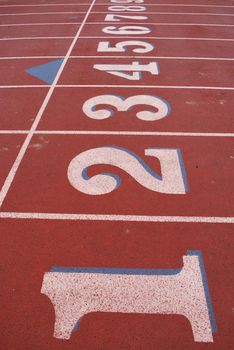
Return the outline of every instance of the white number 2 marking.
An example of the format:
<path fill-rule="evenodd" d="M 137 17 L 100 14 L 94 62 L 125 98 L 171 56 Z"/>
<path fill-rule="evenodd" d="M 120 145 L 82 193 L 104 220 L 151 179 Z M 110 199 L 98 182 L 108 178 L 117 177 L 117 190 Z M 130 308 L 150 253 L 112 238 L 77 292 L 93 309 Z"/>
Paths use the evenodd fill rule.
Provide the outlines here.
<path fill-rule="evenodd" d="M 153 50 L 154 48 L 155 47 L 151 44 L 147 42 L 134 40 L 129 40 L 131 41 L 124 41 L 116 43 L 114 47 L 110 47 L 110 42 L 108 41 L 99 42 L 98 48 L 97 51 L 100 52 L 125 52 L 127 51 L 126 47 L 131 46 L 140 46 L 132 49 L 133 52 L 138 53 L 147 53 Z"/>
<path fill-rule="evenodd" d="M 95 175 L 90 178 L 87 174 L 87 170 L 90 166 L 104 164 L 116 166 L 128 173 L 141 185 L 149 190 L 162 193 L 173 194 L 186 194 L 186 188 L 182 160 L 179 149 L 154 149 L 156 148 L 145 149 L 145 155 L 154 157 L 159 160 L 161 168 L 161 177 L 157 174 L 138 156 L 127 149 L 107 146 L 98 148 L 90 149 L 79 154 L 70 162 L 68 169 L 68 180 L 73 187 L 84 194 L 93 195 L 103 195 L 111 192 L 120 186 L 121 180 L 116 174 L 106 173 Z"/>
<path fill-rule="evenodd" d="M 138 62 L 133 62 L 130 64 L 95 64 L 93 67 L 98 70 L 103 71 L 105 71 L 110 74 L 118 76 L 129 80 L 140 80 L 141 78 L 141 73 L 142 71 L 149 72 L 153 75 L 158 75 L 159 73 L 158 64 L 155 62 L 149 62 L 151 63 L 145 65 Z"/>
<path fill-rule="evenodd" d="M 121 96 L 111 95 L 100 95 L 91 98 L 84 103 L 83 107 L 83 111 L 88 117 L 93 119 L 100 120 L 106 119 L 113 116 L 115 108 L 119 111 L 128 111 L 133 107 L 137 105 L 147 105 L 157 109 L 157 111 L 142 111 L 136 113 L 137 118 L 144 121 L 155 121 L 163 118 L 169 115 L 170 111 L 170 106 L 167 102 L 160 98 L 156 96 L 148 95 L 138 95 L 132 96 L 126 99 Z M 96 105 L 109 105 L 115 107 L 111 110 L 107 109 L 102 109 L 96 110 Z"/>

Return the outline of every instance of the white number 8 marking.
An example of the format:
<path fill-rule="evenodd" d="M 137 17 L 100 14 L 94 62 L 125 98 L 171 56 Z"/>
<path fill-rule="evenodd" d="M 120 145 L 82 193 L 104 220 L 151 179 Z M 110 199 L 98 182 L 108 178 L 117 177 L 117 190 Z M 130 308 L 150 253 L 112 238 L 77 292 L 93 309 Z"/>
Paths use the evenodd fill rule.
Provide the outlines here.
<path fill-rule="evenodd" d="M 90 149 L 79 154 L 70 162 L 67 173 L 70 184 L 77 190 L 85 194 L 92 195 L 102 195 L 110 193 L 120 186 L 121 180 L 116 174 L 110 173 L 103 173 L 89 177 L 86 170 L 91 166 L 105 164 L 119 167 L 131 176 L 141 185 L 147 189 L 156 192 L 168 194 L 186 194 L 186 176 L 184 171 L 182 158 L 179 149 L 145 149 L 145 155 L 157 158 L 159 160 L 161 168 L 161 177 L 156 173 L 138 156 L 134 153 L 126 149 L 110 146 Z"/>
<path fill-rule="evenodd" d="M 169 115 L 170 111 L 170 104 L 159 97 L 148 95 L 137 95 L 124 99 L 123 97 L 114 95 L 100 95 L 91 98 L 84 103 L 83 107 L 83 111 L 88 117 L 93 119 L 100 120 L 106 119 L 110 117 L 115 113 L 113 109 L 102 109 L 96 110 L 96 106 L 101 105 L 109 105 L 115 107 L 119 111 L 128 111 L 133 107 L 137 105 L 148 105 L 158 110 L 153 112 L 151 111 L 142 111 L 136 113 L 137 118 L 144 121 L 155 121 L 164 118 Z"/>

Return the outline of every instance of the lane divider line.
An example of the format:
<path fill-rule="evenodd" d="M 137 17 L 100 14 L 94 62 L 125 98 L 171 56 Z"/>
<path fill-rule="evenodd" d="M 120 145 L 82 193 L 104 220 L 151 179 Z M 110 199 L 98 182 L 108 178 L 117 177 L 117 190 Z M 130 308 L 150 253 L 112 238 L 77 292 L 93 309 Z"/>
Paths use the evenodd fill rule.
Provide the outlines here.
<path fill-rule="evenodd" d="M 234 6 L 232 5 L 220 5 L 196 4 L 176 4 L 172 3 L 168 4 L 160 3 L 157 4 L 153 3 L 149 3 L 151 4 L 147 4 L 147 6 L 156 6 L 181 7 L 202 7 L 221 8 L 234 8 Z M 18 4 L 4 5 L 0 5 L 0 7 L 34 7 L 53 6 L 63 6 L 90 5 L 90 3 L 60 3 L 56 4 L 54 3 L 50 3 L 48 4 Z M 109 5 L 107 4 L 109 3 L 98 3 L 94 5 L 97 6 Z"/>
<path fill-rule="evenodd" d="M 57 84 L 56 87 L 57 88 L 94 88 L 98 87 L 103 88 L 107 87 L 122 88 L 147 88 L 152 89 L 156 88 L 167 89 L 186 89 L 205 90 L 228 90 L 233 91 L 234 87 L 229 87 L 207 86 L 172 86 L 152 85 L 153 86 L 147 85 L 74 85 L 76 84 L 70 85 L 61 85 Z M 51 87 L 51 85 L 41 85 L 37 84 L 39 85 L 0 85 L 0 89 L 9 89 L 28 88 L 47 88 L 47 89 Z"/>
<path fill-rule="evenodd" d="M 106 56 L 102 55 L 96 56 L 90 56 L 86 55 L 88 56 L 70 56 L 70 59 L 89 58 L 111 58 L 128 59 L 132 58 L 137 59 L 137 58 L 142 59 L 146 59 L 148 58 L 155 59 L 184 60 L 206 60 L 225 61 L 234 61 L 234 58 L 223 57 L 190 57 L 170 56 L 138 56 L 134 55 L 130 56 L 115 56 L 117 55 L 112 56 L 108 55 Z M 63 58 L 63 56 L 56 56 L 12 56 L 0 57 L 0 60 L 5 60 L 34 59 L 44 59 L 59 58 Z"/>
<path fill-rule="evenodd" d="M 115 135 L 122 136 L 120 135 L 129 136 L 172 136 L 195 137 L 234 137 L 234 133 L 204 132 L 186 132 L 154 131 L 108 131 L 102 130 L 104 131 L 82 130 L 36 130 L 33 134 L 48 135 Z M 28 134 L 30 130 L 0 130 L 0 135 L 14 134 Z"/>
<path fill-rule="evenodd" d="M 24 212 L 0 212 L 0 218 L 5 219 L 20 219 L 47 220 L 88 221 L 110 221 L 149 222 L 159 222 L 164 223 L 168 222 L 181 223 L 200 223 L 223 224 L 234 224 L 234 217 L 223 217 L 215 216 L 211 217 L 207 216 L 157 216 L 135 215 L 119 215 L 97 214 L 82 214 L 48 213 Z"/>
<path fill-rule="evenodd" d="M 80 27 L 79 27 L 77 32 L 67 52 L 54 80 L 52 85 L 50 86 L 46 96 L 38 112 L 30 130 L 22 146 L 6 179 L 0 192 L 0 207 L 1 207 L 13 181 L 17 171 L 20 165 L 28 147 L 31 140 L 38 125 L 47 106 L 54 91 L 58 81 L 61 75 L 75 45 L 85 24 L 92 9 L 94 5 L 96 0 L 93 0 Z"/>
<path fill-rule="evenodd" d="M 199 26 L 216 27 L 234 27 L 234 25 L 230 24 L 226 24 L 206 23 L 174 23 L 168 22 L 170 23 L 162 22 L 155 23 L 149 22 L 151 23 L 142 22 L 144 23 L 137 23 L 140 25 L 162 26 Z M 10 24 L 1 24 L 0 27 L 4 26 L 8 27 L 11 26 L 15 26 L 34 25 L 58 25 L 63 24 L 67 25 L 72 24 L 80 24 L 79 22 L 73 23 L 74 22 L 60 23 L 52 23 L 42 22 L 37 24 L 33 23 L 21 24 L 20 23 Z M 85 24 L 88 25 L 109 25 L 113 22 L 89 22 Z M 127 24 L 131 25 L 134 22 L 122 22 L 120 23 L 124 25 Z"/>
<path fill-rule="evenodd" d="M 188 15 L 197 16 L 195 15 L 204 16 L 234 16 L 234 14 L 224 13 L 214 13 L 194 12 L 152 12 L 148 11 L 150 12 L 144 12 L 144 14 L 161 15 Z M 31 12 L 17 13 L 0 13 L 0 16 L 16 16 L 35 15 L 49 15 L 68 14 L 83 14 L 87 12 L 81 11 L 60 11 L 58 12 L 35 12 L 29 13 Z M 94 11 L 96 12 L 92 12 L 92 14 L 107 14 L 107 11 Z M 115 12 L 116 15 L 121 13 L 119 12 Z M 104 23 L 108 23 L 108 20 L 107 22 Z"/>

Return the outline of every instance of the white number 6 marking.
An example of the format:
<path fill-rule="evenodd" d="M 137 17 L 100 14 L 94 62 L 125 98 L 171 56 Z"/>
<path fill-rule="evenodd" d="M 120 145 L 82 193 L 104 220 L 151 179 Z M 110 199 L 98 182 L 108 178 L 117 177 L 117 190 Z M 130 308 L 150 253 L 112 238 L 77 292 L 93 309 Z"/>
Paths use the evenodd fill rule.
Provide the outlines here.
<path fill-rule="evenodd" d="M 161 177 L 157 174 L 138 156 L 127 149 L 107 146 L 98 148 L 90 149 L 79 154 L 70 162 L 67 173 L 70 184 L 77 190 L 85 194 L 92 195 L 102 195 L 110 193 L 120 186 L 121 180 L 116 174 L 108 173 L 103 173 L 89 177 L 86 170 L 91 166 L 101 164 L 116 166 L 128 173 L 131 176 L 141 185 L 147 189 L 152 191 L 169 194 L 186 194 L 186 177 L 184 172 L 182 159 L 179 149 L 145 149 L 145 155 L 155 157 L 160 161 L 161 171 Z"/>
<path fill-rule="evenodd" d="M 119 111 L 128 111 L 133 107 L 137 105 L 148 105 L 153 107 L 157 109 L 157 111 L 142 111 L 136 113 L 137 118 L 144 121 L 154 121 L 159 120 L 169 115 L 170 111 L 170 107 L 169 103 L 160 98 L 156 96 L 146 95 L 138 95 L 132 96 L 126 99 L 120 96 L 110 95 L 100 95 L 91 98 L 84 103 L 83 107 L 83 111 L 88 117 L 93 119 L 100 120 L 106 119 L 114 115 L 114 108 L 110 110 L 108 109 L 102 109 L 96 110 L 96 106 L 101 105 L 109 105 L 115 107 Z"/>

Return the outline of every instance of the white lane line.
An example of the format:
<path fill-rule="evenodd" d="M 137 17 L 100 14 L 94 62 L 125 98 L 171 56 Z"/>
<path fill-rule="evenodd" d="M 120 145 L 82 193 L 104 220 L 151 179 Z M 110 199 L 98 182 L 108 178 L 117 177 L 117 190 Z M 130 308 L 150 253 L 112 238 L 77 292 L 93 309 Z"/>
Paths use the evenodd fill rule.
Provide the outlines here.
<path fill-rule="evenodd" d="M 165 40 L 184 40 L 191 41 L 189 40 L 196 41 L 223 41 L 234 42 L 234 39 L 211 38 L 205 38 L 175 37 L 144 37 L 144 39 Z M 17 40 L 35 40 L 54 39 L 71 39 L 74 37 L 70 36 L 55 36 L 51 37 L 44 36 L 40 37 L 8 37 L 0 38 L 0 41 Z M 105 39 L 103 38 L 110 39 L 123 39 L 123 37 L 115 36 L 116 37 L 110 36 L 111 37 L 105 36 L 98 37 L 94 36 L 90 36 L 86 37 L 80 36 L 79 40 L 80 39 Z M 142 39 L 142 37 L 136 37 L 134 36 L 135 39 Z"/>
<path fill-rule="evenodd" d="M 146 5 L 149 6 L 158 6 L 177 7 L 201 7 L 220 8 L 234 8 L 234 6 L 232 5 L 220 5 L 200 4 L 182 4 L 172 3 L 168 4 L 160 3 L 156 4 L 154 3 L 150 3 Z M 86 5 L 90 5 L 90 3 L 61 3 L 57 4 L 53 3 L 48 3 L 50 4 L 22 4 L 16 5 L 18 4 L 4 5 L 0 5 L 0 7 L 4 7 L 2 8 L 9 7 L 34 7 L 53 6 L 63 6 Z M 98 3 L 94 5 L 97 6 L 103 6 L 103 5 L 107 6 L 110 4 L 106 3 Z"/>
<path fill-rule="evenodd" d="M 230 224 L 234 224 L 234 217 L 222 217 L 216 216 L 212 217 L 206 216 L 158 216 L 136 215 L 118 215 L 96 214 L 71 214 L 49 213 L 43 213 L 5 212 L 0 212 L 0 218 L 11 219 L 28 219 L 51 220 L 64 220 L 87 221 L 118 221 L 145 222 L 156 222 L 193 223 Z"/>
<path fill-rule="evenodd" d="M 163 136 L 196 137 L 234 137 L 234 133 L 230 133 L 200 132 L 165 132 L 143 131 L 100 131 L 78 130 L 36 130 L 33 134 L 46 135 L 107 135 L 130 136 Z M 0 130 L 0 134 L 6 135 L 11 134 L 28 134 L 30 130 Z"/>
<path fill-rule="evenodd" d="M 10 134 L 28 134 L 29 132 L 29 130 L 0 130 L 0 134 L 2 135 L 2 134 L 4 135 L 7 134 L 5 135 Z"/>
<path fill-rule="evenodd" d="M 150 12 L 147 11 L 143 13 L 145 14 L 160 15 L 189 15 L 196 16 L 194 15 L 205 16 L 234 16 L 234 14 L 224 13 L 214 13 L 194 12 Z M 3 13 L 5 14 L 0 13 L 0 16 L 15 16 L 36 15 L 47 15 L 68 14 L 83 14 L 87 12 L 81 11 L 61 11 L 59 12 L 35 12 L 29 13 L 31 12 L 17 13 Z M 108 10 L 106 11 L 93 11 L 92 14 L 107 14 Z M 123 12 L 116 12 L 114 13 L 119 15 Z M 139 11 L 133 12 L 135 11 L 130 11 L 135 13 L 133 14 L 139 13 Z"/>
<path fill-rule="evenodd" d="M 26 88 L 46 88 L 48 89 L 52 86 L 50 85 L 0 85 L 0 89 L 11 89 Z"/>
<path fill-rule="evenodd" d="M 168 22 L 170 23 L 162 22 L 142 22 L 136 24 L 140 26 L 142 25 L 147 26 L 147 25 L 156 26 L 198 26 L 217 27 L 234 27 L 234 24 L 225 24 L 207 23 L 183 23 L 177 22 L 179 23 L 174 23 Z M 85 24 L 88 25 L 101 25 L 106 24 L 106 26 L 110 26 L 112 24 L 120 24 L 120 22 L 112 22 L 110 25 L 110 22 L 89 22 Z M 133 22 L 121 22 L 121 25 L 129 25 L 133 24 Z"/>
<path fill-rule="evenodd" d="M 157 3 L 158 4 L 153 3 L 149 4 L 148 3 L 145 5 L 150 6 L 166 6 L 173 7 L 177 6 L 184 7 L 191 7 L 195 6 L 196 7 L 200 7 L 223 8 L 234 8 L 234 6 L 232 5 L 215 5 L 201 4 L 203 5 L 197 4 L 185 4 L 169 3 L 171 4 Z M 101 5 L 109 5 L 106 3 L 99 3 L 94 6 Z"/>
<path fill-rule="evenodd" d="M 53 26 L 66 25 L 74 25 L 81 24 L 81 22 L 40 22 L 38 23 L 22 23 L 0 24 L 0 27 L 4 27 L 27 26 L 50 26 L 55 25 Z M 179 26 L 187 26 L 191 25 L 192 26 L 223 26 L 232 27 L 232 25 L 228 25 L 204 24 L 197 23 L 193 24 L 189 23 L 188 24 L 180 23 L 152 23 L 152 25 L 156 25 L 158 26 L 162 25 Z M 87 38 L 105 38 L 103 37 L 112 38 L 122 38 L 124 37 L 116 36 L 91 36 L 87 36 Z M 110 23 L 104 22 L 89 22 L 85 25 L 102 24 L 110 25 Z M 120 22 L 123 24 L 133 24 L 133 22 Z M 141 36 L 140 38 L 152 38 L 154 37 Z M 225 39 L 212 39 L 215 40 L 227 40 Z M 85 37 L 81 36 L 81 38 L 86 38 L 86 35 Z M 146 22 L 142 24 L 146 25 Z M 135 35 L 134 38 L 138 38 Z"/>
<path fill-rule="evenodd" d="M 49 131 L 39 130 L 35 132 L 38 134 L 50 134 L 65 135 L 63 134 L 70 135 L 108 135 L 141 136 L 178 136 L 199 137 L 234 137 L 234 133 L 218 133 L 186 132 L 155 132 L 129 131 L 58 131 Z"/>
<path fill-rule="evenodd" d="M 7 27 L 30 26 L 50 26 L 55 25 L 53 26 L 66 25 L 71 25 L 76 26 L 82 23 L 83 22 L 50 22 L 52 23 L 44 22 L 41 22 L 37 23 L 22 23 L 4 24 L 0 24 L 0 27 Z"/>
<path fill-rule="evenodd" d="M 213 13 L 195 12 L 160 12 L 151 12 L 145 11 L 147 12 L 143 12 L 143 14 L 161 15 L 190 15 L 195 16 L 193 15 L 206 16 L 234 16 L 234 14 L 224 13 Z M 101 12 L 95 11 L 97 12 L 91 12 L 94 14 L 105 14 L 108 12 Z M 120 13 L 119 11 L 118 16 Z M 114 13 L 117 14 L 117 12 Z M 136 14 L 136 12 L 133 13 Z M 139 13 L 138 11 L 137 13 Z"/>
<path fill-rule="evenodd" d="M 144 36 L 145 37 L 134 36 L 134 39 L 144 39 L 163 40 L 188 40 L 207 41 L 234 41 L 234 39 L 224 38 L 210 38 L 184 37 L 162 37 Z M 119 36 L 80 36 L 80 39 L 123 39 L 123 37 Z"/>
<path fill-rule="evenodd" d="M 67 52 L 52 85 L 51 85 L 43 102 L 38 112 L 30 130 L 23 144 L 13 165 L 5 181 L 0 193 L 0 206 L 2 205 L 5 198 L 7 194 L 18 169 L 24 156 L 30 142 L 38 125 L 47 106 L 53 93 L 57 83 L 59 79 L 75 45 L 85 24 L 90 13 L 94 5 L 96 0 L 93 1 L 88 10 L 81 25 L 78 30 Z"/>
<path fill-rule="evenodd" d="M 54 36 L 52 37 L 12 37 L 0 38 L 0 41 L 5 41 L 22 40 L 45 40 L 49 39 L 47 40 L 54 39 L 72 39 L 75 37 L 69 36 Z"/>
<path fill-rule="evenodd" d="M 137 88 L 152 89 L 156 88 L 167 89 L 186 89 L 207 90 L 228 90 L 233 91 L 234 87 L 229 87 L 207 86 L 180 86 L 176 85 L 176 86 L 171 85 L 167 86 L 159 85 L 110 85 L 78 85 L 74 84 L 70 85 L 58 85 L 57 83 L 56 88 L 109 88 L 132 88 L 130 89 Z M 49 88 L 52 86 L 50 85 L 0 85 L 0 89 L 11 89 L 30 88 Z"/>
<path fill-rule="evenodd" d="M 189 89 L 208 90 L 234 90 L 234 87 L 228 87 L 208 86 L 182 86 L 174 85 L 176 86 L 170 85 L 166 86 L 162 85 L 116 85 L 75 85 L 77 84 L 66 85 L 62 84 L 64 85 L 58 85 L 55 87 L 60 88 L 79 88 L 77 87 L 86 88 L 132 88 L 130 89 L 137 88 L 141 88 L 139 89 L 146 88 L 151 88 L 174 89 Z"/>
<path fill-rule="evenodd" d="M 19 60 L 23 59 L 21 60 L 28 59 L 49 59 L 62 58 L 65 56 L 61 56 L 57 55 L 59 56 L 17 56 L 19 57 L 15 56 L 11 56 L 9 57 L 3 56 L 5 57 L 0 57 L 0 60 Z M 69 56 L 72 57 L 74 56 Z"/>
<path fill-rule="evenodd" d="M 0 9 L 2 6 L 3 8 L 14 7 L 36 7 L 55 6 L 55 7 L 60 6 L 74 6 L 87 5 L 87 7 L 90 6 L 90 3 L 71 3 L 65 4 L 67 3 L 62 4 L 62 3 L 57 4 L 53 3 L 48 3 L 50 4 L 14 4 L 4 5 L 0 5 Z M 97 3 L 96 5 L 98 5 Z"/>
<path fill-rule="evenodd" d="M 203 60 L 228 61 L 234 61 L 234 58 L 228 58 L 222 57 L 224 58 L 216 57 L 199 57 L 169 56 L 138 56 L 134 55 L 128 56 L 115 56 L 117 55 L 111 56 L 106 56 L 101 55 L 97 56 L 70 56 L 71 59 L 88 58 L 111 58 L 128 59 L 132 58 L 137 59 L 137 58 L 142 59 L 150 58 L 151 59 L 182 60 Z M 61 56 L 56 56 L 11 56 L 9 57 L 5 56 L 1 57 L 0 55 L 0 60 L 14 60 L 35 59 L 47 59 L 62 58 L 65 56 Z"/>
<path fill-rule="evenodd" d="M 75 11 L 70 11 L 66 12 L 41 12 L 27 13 L 29 12 L 23 13 L 9 13 L 5 14 L 7 13 L 1 14 L 0 12 L 0 16 L 22 16 L 39 15 L 50 15 L 67 14 L 84 14 L 87 12 Z"/>
<path fill-rule="evenodd" d="M 117 55 L 111 56 L 104 56 L 100 55 L 98 56 L 71 56 L 69 57 L 73 59 L 86 58 L 116 58 L 121 59 L 135 58 L 144 59 L 148 58 L 153 59 L 162 59 L 189 60 L 207 60 L 234 61 L 234 58 L 228 58 L 222 57 L 224 58 L 218 57 L 197 57 L 171 56 L 133 56 L 135 55 L 127 56 L 115 56 Z"/>

